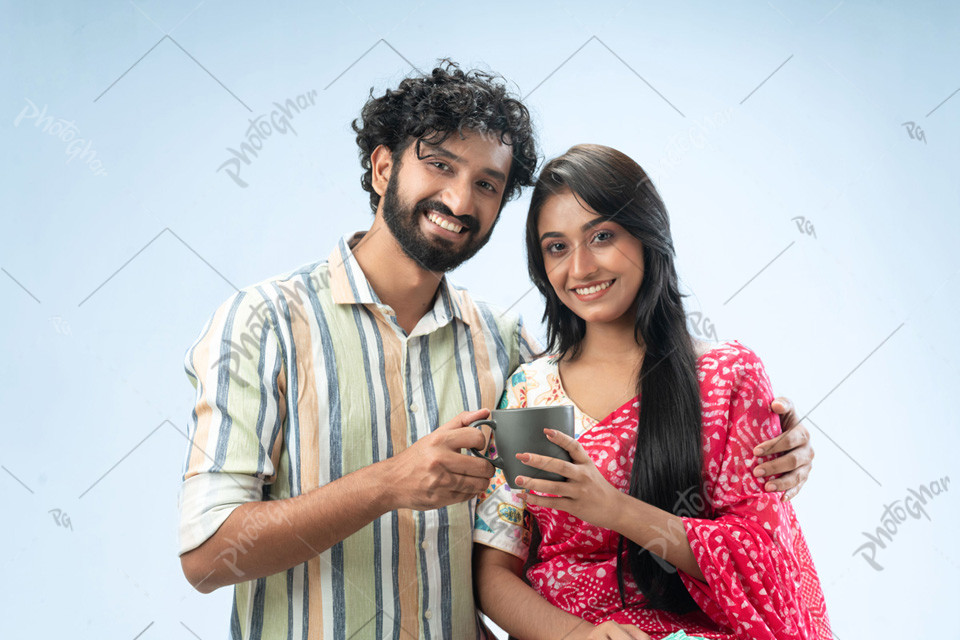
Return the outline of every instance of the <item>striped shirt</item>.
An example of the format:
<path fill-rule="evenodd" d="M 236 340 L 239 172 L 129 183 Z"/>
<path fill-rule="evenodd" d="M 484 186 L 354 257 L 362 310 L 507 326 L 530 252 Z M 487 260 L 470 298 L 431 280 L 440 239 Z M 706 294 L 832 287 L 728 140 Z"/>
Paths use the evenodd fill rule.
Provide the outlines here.
<path fill-rule="evenodd" d="M 536 350 L 516 316 L 501 313 L 442 278 L 433 307 L 408 335 L 399 325 L 392 309 L 380 301 L 350 250 L 361 234 L 342 239 L 328 259 L 237 292 L 216 311 L 186 355 L 185 367 L 197 393 L 180 497 L 180 554 L 197 547 L 214 534 L 234 508 L 247 501 L 286 498 L 299 495 L 398 453 L 463 411 L 495 406 L 512 371 Z M 388 513 L 316 557 L 284 572 L 235 585 L 230 636 L 236 639 L 285 638 L 310 639 L 382 638 L 461 639 L 481 635 L 472 596 L 471 541 L 475 503 L 470 501 L 431 511 L 400 510 Z M 266 523 L 249 522 L 230 549 L 245 554 Z"/>

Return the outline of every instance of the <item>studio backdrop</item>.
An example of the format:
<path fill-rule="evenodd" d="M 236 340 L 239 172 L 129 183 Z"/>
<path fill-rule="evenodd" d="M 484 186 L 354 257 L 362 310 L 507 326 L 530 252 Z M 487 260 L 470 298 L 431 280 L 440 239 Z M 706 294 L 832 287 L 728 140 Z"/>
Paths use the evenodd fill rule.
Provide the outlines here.
<path fill-rule="evenodd" d="M 201 596 L 184 579 L 177 556 L 177 500 L 194 391 L 183 370 L 183 355 L 216 307 L 237 289 L 327 257 L 339 238 L 372 223 L 350 124 L 367 98 L 444 59 L 502 74 L 529 106 L 547 159 L 583 141 L 610 145 L 632 156 L 651 174 L 669 209 L 692 334 L 708 340 L 738 339 L 763 357 L 777 394 L 793 399 L 816 446 L 814 472 L 794 502 L 820 574 L 836 638 L 957 637 L 960 505 L 957 413 L 960 186 L 960 8 L 937 2 L 624 2 L 224 2 L 220 0 L 56 2 L 5 0 L 0 4 L 2 42 L 0 286 L 2 349 L 0 480 L 4 504 L 0 637 L 9 638 L 227 638 L 232 587 Z M 481 298 L 521 314 L 532 333 L 543 341 L 542 300 L 527 277 L 523 244 L 528 191 L 506 206 L 488 247 L 449 277 Z"/>

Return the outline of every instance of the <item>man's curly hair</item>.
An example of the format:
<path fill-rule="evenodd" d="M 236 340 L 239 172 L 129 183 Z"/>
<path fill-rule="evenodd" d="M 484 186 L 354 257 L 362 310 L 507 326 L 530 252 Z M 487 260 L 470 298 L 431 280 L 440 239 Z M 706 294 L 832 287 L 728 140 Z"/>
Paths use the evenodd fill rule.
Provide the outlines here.
<path fill-rule="evenodd" d="M 387 90 L 382 97 L 374 98 L 373 90 L 359 117 L 352 124 L 360 151 L 360 161 L 364 171 L 361 181 L 363 189 L 369 193 L 371 210 L 376 212 L 380 197 L 373 189 L 371 154 L 380 145 L 388 146 L 395 161 L 415 139 L 432 144 L 441 144 L 453 131 L 463 136 L 468 132 L 483 134 L 496 133 L 503 143 L 512 146 L 513 158 L 507 179 L 501 206 L 518 195 L 522 187 L 532 185 L 538 157 L 535 139 L 528 110 L 519 100 L 508 93 L 502 77 L 476 70 L 464 72 L 455 62 L 445 59 L 428 75 L 405 78 L 396 90 Z"/>

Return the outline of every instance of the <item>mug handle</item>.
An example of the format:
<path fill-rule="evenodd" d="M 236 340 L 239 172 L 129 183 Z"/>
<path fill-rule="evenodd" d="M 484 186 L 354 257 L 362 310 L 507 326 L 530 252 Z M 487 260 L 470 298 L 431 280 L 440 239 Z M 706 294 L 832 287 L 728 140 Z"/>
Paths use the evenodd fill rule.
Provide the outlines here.
<path fill-rule="evenodd" d="M 471 447 L 468 451 L 473 455 L 487 460 L 496 467 L 503 470 L 503 462 L 501 457 L 493 458 Z M 485 425 L 490 427 L 492 431 L 496 431 L 496 422 L 491 419 L 487 419 L 474 422 L 467 426 L 480 429 L 479 428 Z"/>

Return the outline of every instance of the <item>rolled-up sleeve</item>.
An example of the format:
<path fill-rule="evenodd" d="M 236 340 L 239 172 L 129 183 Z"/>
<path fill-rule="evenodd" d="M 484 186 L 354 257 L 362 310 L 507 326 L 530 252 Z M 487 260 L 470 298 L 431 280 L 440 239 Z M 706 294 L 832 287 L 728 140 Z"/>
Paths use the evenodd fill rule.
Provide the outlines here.
<path fill-rule="evenodd" d="M 530 514 L 526 509 L 525 493 L 521 490 L 513 490 L 508 485 L 503 471 L 498 468 L 487 489 L 478 498 L 476 509 L 473 536 L 473 542 L 498 549 L 525 560 L 529 551 L 531 532 Z M 511 377 L 498 405 L 498 409 L 518 408 L 526 406 L 526 378 L 522 369 L 518 369 Z M 496 457 L 495 435 L 490 447 L 490 455 Z"/>
<path fill-rule="evenodd" d="M 179 499 L 179 551 L 181 555 L 199 546 L 214 534 L 236 507 L 246 502 L 263 499 L 263 487 L 275 480 L 281 452 L 284 419 L 285 368 L 282 348 L 276 332 L 272 305 L 255 290 L 242 290 L 219 307 L 185 356 L 185 370 L 196 391 L 195 403 L 188 429 L 189 443 L 183 469 L 183 479 Z"/>

